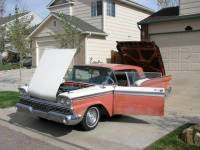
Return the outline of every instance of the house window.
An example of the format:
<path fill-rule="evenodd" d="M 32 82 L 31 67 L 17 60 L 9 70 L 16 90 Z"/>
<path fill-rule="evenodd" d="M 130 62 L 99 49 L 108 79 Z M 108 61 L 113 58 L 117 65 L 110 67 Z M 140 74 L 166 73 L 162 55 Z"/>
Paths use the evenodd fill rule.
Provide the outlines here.
<path fill-rule="evenodd" d="M 113 0 L 107 0 L 107 14 L 108 16 L 112 16 L 115 17 L 115 2 L 114 4 Z"/>
<path fill-rule="evenodd" d="M 102 1 L 100 0 L 95 1 L 97 0 L 91 2 L 91 16 L 101 16 L 102 15 L 103 5 Z"/>

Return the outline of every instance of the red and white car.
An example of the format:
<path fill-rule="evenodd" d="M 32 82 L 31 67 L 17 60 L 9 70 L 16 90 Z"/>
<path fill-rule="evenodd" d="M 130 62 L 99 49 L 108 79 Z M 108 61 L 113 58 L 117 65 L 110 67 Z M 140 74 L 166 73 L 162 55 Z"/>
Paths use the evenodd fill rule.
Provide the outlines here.
<path fill-rule="evenodd" d="M 170 84 L 171 76 L 163 76 L 158 73 L 144 73 L 142 68 L 137 66 L 117 64 L 78 65 L 74 66 L 72 70 L 66 74 L 72 59 L 75 53 L 75 50 L 46 50 L 34 75 L 32 80 L 28 86 L 21 87 L 19 90 L 21 94 L 21 99 L 17 106 L 18 111 L 28 113 L 43 118 L 68 125 L 75 125 L 80 123 L 84 130 L 90 130 L 96 127 L 102 114 L 105 114 L 111 117 L 114 115 L 137 115 L 160 116 L 164 115 L 165 96 L 167 91 L 171 88 Z"/>

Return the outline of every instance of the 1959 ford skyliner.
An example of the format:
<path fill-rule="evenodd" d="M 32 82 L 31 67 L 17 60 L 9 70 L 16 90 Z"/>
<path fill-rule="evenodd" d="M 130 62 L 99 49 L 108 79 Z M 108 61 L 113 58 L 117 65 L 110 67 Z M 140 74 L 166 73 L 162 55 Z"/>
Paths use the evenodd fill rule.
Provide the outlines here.
<path fill-rule="evenodd" d="M 96 127 L 102 114 L 106 114 L 110 117 L 114 115 L 137 115 L 160 116 L 164 115 L 164 102 L 166 92 L 170 90 L 170 84 L 171 76 L 163 76 L 158 73 L 144 73 L 141 67 L 129 65 L 111 64 L 85 65 L 78 65 L 74 66 L 71 72 L 66 73 L 71 63 L 72 59 L 75 54 L 76 50 L 72 49 L 54 49 L 45 51 L 29 85 L 19 88 L 20 94 L 20 101 L 17 105 L 18 112 L 23 112 L 53 121 L 69 125 L 81 124 L 84 130 L 90 130 Z"/>

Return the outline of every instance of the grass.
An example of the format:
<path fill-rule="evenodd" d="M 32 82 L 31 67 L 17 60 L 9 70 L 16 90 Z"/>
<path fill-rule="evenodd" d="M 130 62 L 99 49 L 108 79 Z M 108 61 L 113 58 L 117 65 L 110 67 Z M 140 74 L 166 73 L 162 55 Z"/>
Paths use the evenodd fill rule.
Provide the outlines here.
<path fill-rule="evenodd" d="M 9 63 L 7 64 L 0 64 L 0 71 L 9 70 L 15 69 L 19 69 L 21 67 L 17 64 L 13 64 Z"/>
<path fill-rule="evenodd" d="M 181 127 L 170 133 L 166 136 L 154 143 L 145 149 L 146 150 L 200 150 L 200 147 L 193 145 L 189 145 L 183 142 L 179 137 L 179 136 L 182 132 L 185 129 L 191 126 L 193 124 L 186 124 Z"/>
<path fill-rule="evenodd" d="M 18 92 L 4 91 L 2 92 L 0 92 L 0 108 L 6 108 L 11 107 L 16 105 L 16 104 L 19 100 L 19 93 Z"/>

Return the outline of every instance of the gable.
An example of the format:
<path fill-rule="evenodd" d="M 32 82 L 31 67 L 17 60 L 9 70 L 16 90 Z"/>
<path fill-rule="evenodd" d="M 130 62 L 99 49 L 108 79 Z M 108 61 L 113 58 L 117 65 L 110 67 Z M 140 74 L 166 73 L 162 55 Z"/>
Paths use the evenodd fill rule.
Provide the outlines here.
<path fill-rule="evenodd" d="M 61 29 L 62 31 L 62 26 L 60 20 L 53 16 L 51 16 L 42 24 L 41 25 L 38 29 L 38 31 L 36 28 L 35 32 L 36 31 L 34 34 L 34 37 L 42 37 L 52 35 L 58 32 L 62 32 Z M 56 21 L 56 27 L 55 25 L 54 21 L 55 23 Z"/>

